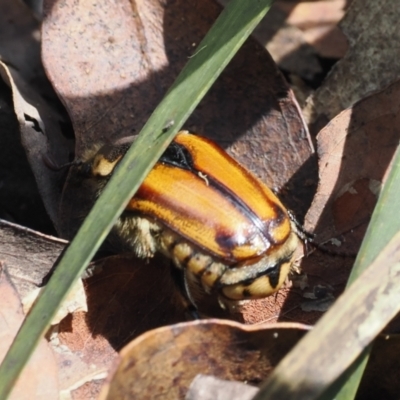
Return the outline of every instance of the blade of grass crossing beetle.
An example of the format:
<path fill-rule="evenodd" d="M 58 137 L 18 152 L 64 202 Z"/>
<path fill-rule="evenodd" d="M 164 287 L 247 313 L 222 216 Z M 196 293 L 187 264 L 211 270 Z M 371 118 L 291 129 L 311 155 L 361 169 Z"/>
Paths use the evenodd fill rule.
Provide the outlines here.
<path fill-rule="evenodd" d="M 347 288 L 351 287 L 351 285 L 356 279 L 378 255 L 394 235 L 400 231 L 400 192 L 400 148 L 398 148 L 395 155 L 393 165 L 379 198 L 366 233 L 363 242 L 347 283 Z M 349 375 L 347 380 L 337 387 L 335 398 L 338 400 L 347 400 L 355 398 L 365 368 L 367 364 L 372 345 L 367 347 L 364 351 L 353 364 L 351 368 L 353 372 Z M 322 399 L 328 399 L 329 393 Z"/>
<path fill-rule="evenodd" d="M 0 367 L 0 400 L 7 398 L 26 361 L 32 353 L 40 337 L 49 325 L 53 316 L 72 285 L 82 273 L 98 248 L 104 240 L 128 201 L 134 194 L 147 174 L 172 140 L 176 133 L 225 67 L 271 6 L 272 0 L 232 0 L 221 14 L 183 70 L 163 100 L 148 121 L 135 142 L 122 161 L 114 175 L 79 230 L 75 238 L 67 249 L 52 277 L 38 299 L 36 304 L 26 319 Z"/>
<path fill-rule="evenodd" d="M 371 221 L 351 275 L 346 291 L 316 325 L 282 361 L 273 372 L 254 400 L 262 400 L 280 398 L 301 400 L 342 398 L 347 400 L 354 398 L 368 355 L 368 345 L 400 309 L 400 199 L 398 195 L 400 188 L 400 150 L 397 149 L 393 165 L 372 216 Z M 361 313 L 355 321 L 349 322 L 357 313 Z M 340 343 L 334 341 L 339 337 L 343 338 Z M 341 315 L 347 308 L 347 316 Z M 362 346 L 355 346 L 361 342 L 366 344 Z M 344 337 L 344 332 L 351 333 Z"/>

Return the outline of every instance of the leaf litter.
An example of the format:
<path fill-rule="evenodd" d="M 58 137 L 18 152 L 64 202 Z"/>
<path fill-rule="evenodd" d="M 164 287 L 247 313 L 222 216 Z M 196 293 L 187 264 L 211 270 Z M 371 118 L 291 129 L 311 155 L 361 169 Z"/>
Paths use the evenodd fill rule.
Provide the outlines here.
<path fill-rule="evenodd" d="M 316 137 L 319 163 L 319 184 L 314 197 L 316 161 L 311 140 L 294 96 L 267 52 L 255 42 L 248 42 L 187 123 L 188 130 L 210 136 L 273 188 L 280 188 L 285 203 L 301 217 L 312 204 L 305 218 L 306 229 L 317 232 L 318 242 L 329 240 L 349 252 L 357 252 L 397 143 L 397 82 L 384 89 L 387 84 L 399 78 L 395 61 L 384 72 L 381 64 L 373 61 L 373 53 L 390 61 L 395 52 L 389 50 L 397 40 L 396 32 L 383 26 L 397 26 L 389 22 L 399 11 L 389 12 L 387 1 L 379 17 L 383 23 L 366 24 L 377 15 L 373 3 L 355 0 L 341 23 L 350 45 L 349 51 L 309 101 L 305 111 L 313 122 L 313 133 L 332 120 Z M 44 2 L 45 15 L 42 34 L 43 62 L 49 79 L 69 113 L 75 133 L 75 156 L 80 157 L 95 143 L 102 143 L 138 132 L 221 9 L 212 1 L 194 5 L 179 1 L 166 5 L 155 0 L 144 3 L 121 2 L 117 8 L 88 2 L 75 8 L 66 1 L 62 10 L 57 2 Z M 52 342 L 65 351 L 61 369 L 65 376 L 63 390 L 77 398 L 94 398 L 117 351 L 130 339 L 153 328 L 185 320 L 186 316 L 168 268 L 163 260 L 155 260 L 146 265 L 130 257 L 118 256 L 99 262 L 101 271 L 85 281 L 90 311 L 73 313 L 61 322 Z M 61 131 L 63 117 L 53 111 L 46 111 L 46 101 L 38 98 L 28 71 L 14 71 L 13 66 L 3 65 L 2 76 L 13 90 L 14 104 L 24 146 L 48 212 L 60 235 L 64 237 L 72 237 L 89 206 L 78 209 L 81 199 L 74 200 L 75 185 L 71 170 L 64 186 L 65 174 L 51 172 L 43 166 L 41 154 L 49 154 L 60 165 L 71 158 L 71 146 Z M 321 314 L 317 306 L 307 313 L 301 312 L 300 304 L 308 294 L 326 293 L 326 299 L 337 297 L 344 287 L 352 261 L 315 252 L 302 260 L 303 280 L 301 287 L 293 283 L 271 298 L 252 302 L 236 318 L 248 322 L 293 320 L 313 324 Z M 342 57 L 346 45 L 335 26 L 344 8 L 343 2 L 319 1 L 292 6 L 284 2 L 277 2 L 276 12 L 294 39 L 302 31 L 303 35 L 297 45 L 309 62 L 299 69 L 284 63 L 289 58 L 283 55 L 278 65 L 303 79 L 314 79 L 321 72 L 320 57 Z M 313 23 L 323 8 L 333 6 L 329 28 L 337 46 L 329 53 L 326 30 L 313 30 Z M 260 26 L 254 37 L 264 46 L 268 37 Z M 91 357 L 97 360 L 98 368 L 90 372 Z M 210 303 L 207 313 L 211 315 L 218 305 Z M 366 93 L 383 90 L 364 99 Z M 145 334 L 150 338 L 157 335 L 155 331 Z M 0 51 L 3 61 L 5 53 L 1 44 Z M 373 63 L 372 70 L 366 61 Z"/>

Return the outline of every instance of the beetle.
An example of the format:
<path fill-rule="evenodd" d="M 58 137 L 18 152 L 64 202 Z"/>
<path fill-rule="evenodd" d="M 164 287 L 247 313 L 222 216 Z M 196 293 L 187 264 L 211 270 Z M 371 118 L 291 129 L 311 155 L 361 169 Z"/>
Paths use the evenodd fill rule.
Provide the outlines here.
<path fill-rule="evenodd" d="M 294 265 L 294 253 L 300 242 L 299 233 L 289 213 L 275 194 L 264 184 L 211 140 L 181 130 L 148 175 L 133 198 L 129 202 L 113 229 L 118 235 L 139 258 L 152 258 L 156 252 L 160 252 L 172 260 L 175 266 L 184 272 L 187 295 L 194 306 L 195 302 L 188 288 L 193 284 L 200 286 L 207 293 L 217 291 L 221 298 L 236 301 L 266 297 L 279 290 Z M 95 180 L 99 195 L 132 142 L 132 138 L 124 138 L 113 144 L 106 144 L 83 160 L 78 169 L 88 178 Z"/>

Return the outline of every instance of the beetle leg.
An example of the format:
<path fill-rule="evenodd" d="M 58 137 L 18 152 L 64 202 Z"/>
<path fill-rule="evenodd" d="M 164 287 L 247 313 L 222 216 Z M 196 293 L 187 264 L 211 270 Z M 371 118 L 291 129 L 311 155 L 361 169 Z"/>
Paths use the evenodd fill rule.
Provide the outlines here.
<path fill-rule="evenodd" d="M 183 269 L 183 278 L 184 288 L 185 294 L 192 306 L 193 306 L 197 311 L 198 307 L 194 298 L 192 295 L 190 285 L 190 281 L 193 280 L 193 277 L 191 277 L 187 276 L 191 273 L 186 269 Z"/>
<path fill-rule="evenodd" d="M 291 210 L 287 210 L 287 212 L 292 223 L 292 228 L 303 242 L 313 242 L 316 235 L 310 232 L 306 231 L 302 224 L 299 222 L 294 214 Z"/>
<path fill-rule="evenodd" d="M 189 281 L 194 278 L 193 277 L 189 277 L 187 276 L 191 273 L 185 268 L 183 271 L 183 282 L 185 290 L 185 294 L 190 303 L 191 307 L 188 307 L 188 310 L 191 316 L 195 319 L 201 319 L 197 310 L 198 308 L 195 300 L 190 289 L 190 285 Z"/>
<path fill-rule="evenodd" d="M 192 319 L 200 319 L 196 302 L 192 294 L 192 290 L 189 282 L 190 278 L 189 279 L 187 275 L 186 270 L 177 269 L 174 265 L 171 265 L 171 274 L 174 281 L 179 292 L 181 301 L 185 309 L 185 314 L 189 320 Z"/>

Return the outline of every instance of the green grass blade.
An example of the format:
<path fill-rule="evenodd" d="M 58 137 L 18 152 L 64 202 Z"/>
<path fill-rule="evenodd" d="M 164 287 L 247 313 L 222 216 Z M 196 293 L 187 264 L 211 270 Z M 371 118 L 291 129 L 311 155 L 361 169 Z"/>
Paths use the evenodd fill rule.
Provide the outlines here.
<path fill-rule="evenodd" d="M 222 13 L 183 70 L 172 87 L 146 124 L 132 147 L 121 162 L 116 172 L 68 248 L 59 264 L 57 269 L 22 326 L 0 368 L 0 400 L 7 398 L 26 361 L 32 353 L 40 337 L 44 333 L 57 309 L 73 284 L 79 277 L 105 238 L 128 201 L 134 194 L 147 174 L 173 138 L 176 133 L 225 67 L 270 7 L 272 0 L 232 0 Z M 174 125 L 165 132 L 163 128 L 173 119 Z"/>
<path fill-rule="evenodd" d="M 333 399 L 338 400 L 339 398 L 346 399 L 353 399 L 356 395 L 359 383 L 361 381 L 364 370 L 368 361 L 368 357 L 370 349 L 370 346 L 368 346 L 353 363 L 341 375 L 323 394 L 318 400 L 331 400 Z"/>
<path fill-rule="evenodd" d="M 347 284 L 348 289 L 351 285 L 356 279 L 365 269 L 378 255 L 395 234 L 400 231 L 400 191 L 400 148 L 398 148 L 395 157 L 393 167 L 385 184 L 374 211 L 364 239 Z M 335 398 L 338 400 L 347 400 L 354 399 L 358 389 L 365 368 L 367 364 L 372 346 L 368 346 L 363 353 L 352 365 L 352 373 L 337 392 Z M 321 399 L 330 399 L 329 395 Z"/>

